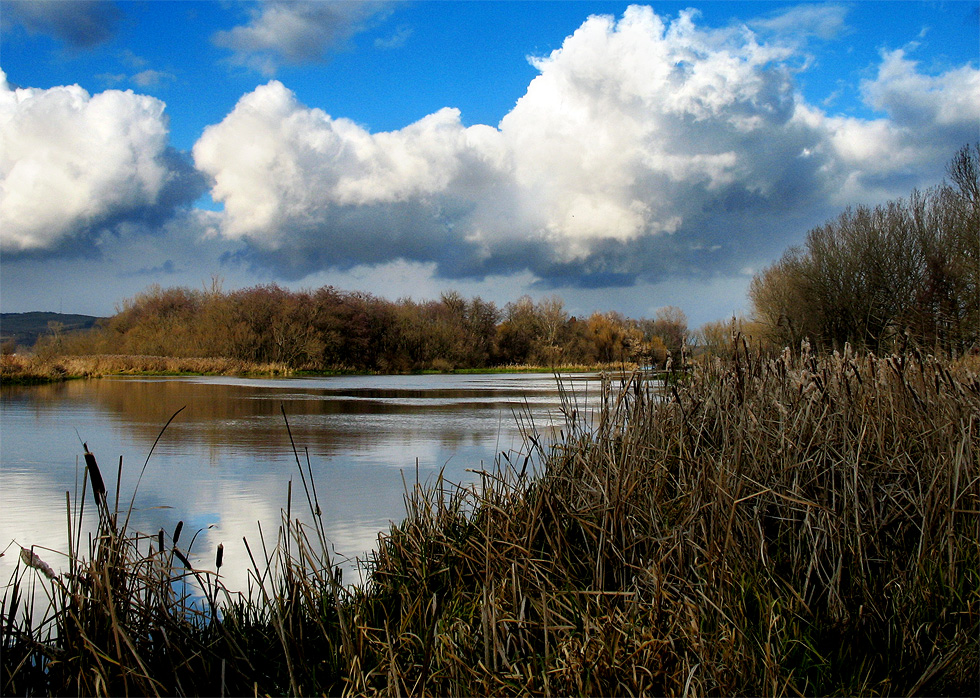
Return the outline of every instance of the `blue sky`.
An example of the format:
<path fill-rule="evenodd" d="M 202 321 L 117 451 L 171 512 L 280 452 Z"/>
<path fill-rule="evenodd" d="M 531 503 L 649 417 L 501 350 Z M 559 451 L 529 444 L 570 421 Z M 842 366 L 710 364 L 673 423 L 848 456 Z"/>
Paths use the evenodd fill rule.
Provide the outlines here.
<path fill-rule="evenodd" d="M 980 22 L 977 2 L 660 2 L 647 5 L 604 2 L 36 2 L 0 0 L 0 273 L 0 308 L 6 312 L 49 310 L 105 315 L 150 284 L 202 287 L 217 275 L 227 289 L 272 282 L 300 289 L 328 284 L 390 297 L 431 298 L 450 288 L 505 304 L 526 292 L 537 298 L 558 293 L 573 314 L 613 309 L 638 318 L 668 304 L 681 307 L 693 326 L 749 310 L 745 294 L 750 277 L 847 205 L 872 204 L 937 184 L 956 149 L 980 138 Z"/>

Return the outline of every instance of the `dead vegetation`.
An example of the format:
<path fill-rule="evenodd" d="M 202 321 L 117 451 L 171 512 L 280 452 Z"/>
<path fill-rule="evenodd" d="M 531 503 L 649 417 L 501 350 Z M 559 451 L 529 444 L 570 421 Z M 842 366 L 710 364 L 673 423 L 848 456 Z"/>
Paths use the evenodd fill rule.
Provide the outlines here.
<path fill-rule="evenodd" d="M 112 375 L 169 374 L 240 375 L 261 375 L 282 376 L 291 375 L 294 371 L 282 364 L 258 363 L 219 357 L 184 358 L 177 357 L 105 354 L 93 355 L 10 355 L 0 357 L 0 380 L 5 384 L 26 384 L 43 383 L 73 378 L 91 378 Z"/>
<path fill-rule="evenodd" d="M 666 388 L 634 375 L 606 388 L 600 409 L 591 416 L 568 394 L 564 432 L 550 445 L 529 429 L 526 454 L 503 459 L 474 486 L 461 487 L 441 480 L 417 485 L 406 494 L 406 519 L 381 536 L 364 588 L 343 587 L 328 556 L 310 467 L 296 459 L 311 524 L 301 525 L 288 501 L 278 539 L 252 542 L 250 560 L 222 561 L 252 568 L 252 590 L 236 597 L 223 590 L 218 571 L 190 570 L 178 533 L 136 534 L 99 498 L 99 534 L 84 555 L 77 541 L 68 543 L 69 571 L 56 576 L 26 554 L 2 600 L 4 694 L 111 694 L 604 695 L 973 695 L 980 678 L 980 378 L 969 369 L 922 355 L 813 357 L 807 350 L 773 360 L 757 359 L 742 343 L 731 360 L 706 362 Z M 49 592 L 53 607 L 44 618 L 25 617 L 26 594 Z M 198 594 L 179 592 L 191 580 Z"/>

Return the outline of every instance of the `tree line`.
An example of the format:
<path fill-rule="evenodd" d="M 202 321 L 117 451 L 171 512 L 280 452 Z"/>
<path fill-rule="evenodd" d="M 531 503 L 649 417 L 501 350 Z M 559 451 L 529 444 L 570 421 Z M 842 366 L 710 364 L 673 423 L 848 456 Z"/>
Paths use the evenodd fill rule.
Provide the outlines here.
<path fill-rule="evenodd" d="M 909 197 L 872 207 L 847 208 L 835 219 L 809 231 L 802 246 L 789 249 L 782 258 L 753 279 L 749 288 L 755 326 L 770 345 L 798 347 L 804 338 L 822 350 L 842 349 L 845 343 L 880 353 L 912 343 L 938 353 L 957 355 L 980 347 L 980 143 L 962 148 L 947 166 L 948 180 L 927 192 L 913 191 Z"/>
<path fill-rule="evenodd" d="M 679 359 L 686 347 L 698 353 L 730 354 L 733 335 L 749 336 L 763 350 L 797 349 L 805 339 L 819 351 L 841 350 L 846 344 L 876 352 L 903 348 L 911 343 L 937 353 L 956 355 L 980 349 L 980 143 L 962 148 L 947 166 L 948 179 L 935 188 L 876 206 L 847 208 L 836 218 L 809 231 L 802 246 L 791 248 L 776 262 L 753 278 L 749 287 L 750 317 L 707 323 L 689 336 L 685 313 L 676 307 L 660 308 L 653 319 L 632 319 L 615 312 L 595 312 L 585 319 L 570 315 L 558 295 L 535 301 L 526 295 L 502 307 L 478 297 L 467 299 L 452 290 L 431 301 L 388 300 L 363 292 L 342 291 L 331 286 L 296 292 L 272 284 L 225 292 L 217 281 L 205 289 L 154 286 L 123 303 L 121 310 L 89 332 L 43 337 L 38 350 L 52 353 L 153 355 L 181 358 L 219 357 L 313 371 L 338 370 L 400 372 L 521 365 L 556 366 L 626 363 L 663 366 L 669 356 Z"/>
<path fill-rule="evenodd" d="M 400 372 L 522 365 L 551 366 L 626 363 L 662 365 L 670 354 L 680 355 L 688 331 L 684 312 L 671 306 L 658 310 L 654 319 L 633 320 L 615 312 L 594 313 L 584 320 L 570 315 L 560 297 L 552 296 L 536 302 L 527 295 L 502 307 L 478 297 L 467 299 L 452 290 L 431 301 L 388 300 L 363 292 L 342 291 L 331 286 L 305 291 L 292 291 L 273 284 L 226 292 L 214 281 L 210 289 L 153 286 L 124 303 L 117 313 L 89 332 L 49 337 L 38 350 L 54 353 L 87 354 L 123 354 L 183 357 L 225 357 L 249 362 L 282 364 L 297 370 L 323 371 L 334 370 Z"/>

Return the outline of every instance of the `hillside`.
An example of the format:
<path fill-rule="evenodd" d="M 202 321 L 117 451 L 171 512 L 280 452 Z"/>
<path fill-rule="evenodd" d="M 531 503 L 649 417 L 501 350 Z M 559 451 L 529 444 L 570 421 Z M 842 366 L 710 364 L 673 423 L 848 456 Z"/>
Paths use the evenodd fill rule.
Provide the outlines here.
<path fill-rule="evenodd" d="M 27 312 L 25 313 L 0 313 L 0 343 L 12 342 L 17 346 L 32 347 L 39 337 L 52 331 L 55 326 L 64 332 L 91 328 L 101 318 L 93 316 L 50 312 Z"/>

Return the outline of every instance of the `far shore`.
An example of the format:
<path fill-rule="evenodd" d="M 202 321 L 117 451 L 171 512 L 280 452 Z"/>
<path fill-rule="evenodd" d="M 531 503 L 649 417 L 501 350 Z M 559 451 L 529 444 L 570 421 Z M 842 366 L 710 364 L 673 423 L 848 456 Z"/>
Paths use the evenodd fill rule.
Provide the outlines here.
<path fill-rule="evenodd" d="M 327 370 L 306 370 L 275 363 L 257 363 L 221 357 L 176 357 L 133 355 L 38 356 L 26 354 L 8 354 L 0 358 L 0 385 L 35 385 L 84 378 L 98 378 L 112 376 L 238 376 L 283 378 L 336 376 L 341 375 L 381 375 L 337 366 Z M 403 375 L 558 373 L 581 373 L 605 371 L 632 371 L 640 368 L 634 363 L 588 365 L 576 364 L 550 366 L 520 365 L 434 369 L 407 372 Z"/>

